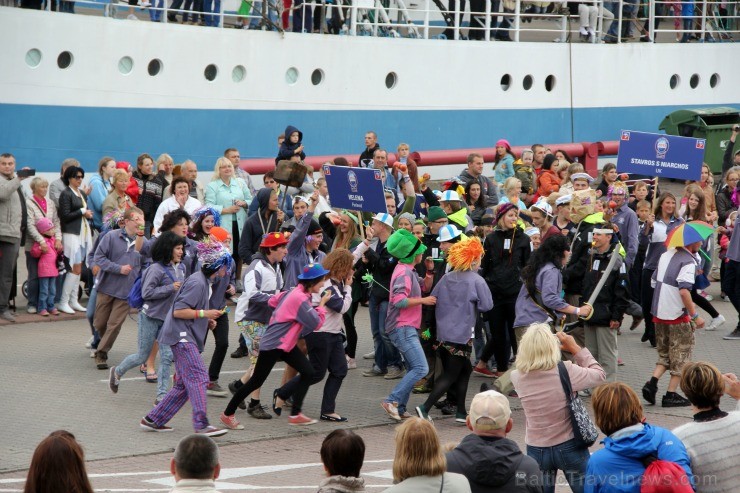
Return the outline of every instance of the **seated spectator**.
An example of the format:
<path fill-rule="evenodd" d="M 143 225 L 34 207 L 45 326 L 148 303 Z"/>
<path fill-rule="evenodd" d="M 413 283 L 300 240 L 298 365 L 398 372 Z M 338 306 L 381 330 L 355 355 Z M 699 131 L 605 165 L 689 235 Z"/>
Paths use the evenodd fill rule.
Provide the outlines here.
<path fill-rule="evenodd" d="M 87 476 L 83 450 L 72 434 L 63 430 L 53 432 L 38 445 L 32 458 L 23 493 L 58 493 L 63 484 L 64 491 L 72 493 L 93 493 L 93 489 Z"/>
<path fill-rule="evenodd" d="M 350 430 L 339 429 L 329 433 L 323 442 L 320 451 L 321 459 L 328 477 L 320 483 L 318 493 L 340 493 L 361 492 L 365 491 L 364 484 L 364 479 L 359 476 L 363 464 L 365 453 L 365 444 L 361 437 Z"/>
<path fill-rule="evenodd" d="M 219 476 L 221 470 L 218 447 L 211 437 L 200 434 L 192 434 L 182 439 L 178 444 L 170 464 L 170 470 L 176 481 L 175 487 L 169 493 L 197 492 L 202 493 L 219 493 L 215 488 L 215 481 Z"/>
<path fill-rule="evenodd" d="M 469 415 L 466 422 L 467 427 L 472 433 L 466 436 L 458 446 L 446 454 L 448 471 L 462 474 L 467 477 L 473 493 L 514 492 L 542 492 L 542 477 L 537 461 L 521 452 L 516 442 L 505 437 L 514 428 L 509 402 L 505 396 L 491 389 L 475 395 L 471 403 Z"/>
<path fill-rule="evenodd" d="M 592 402 L 596 424 L 607 437 L 602 441 L 604 448 L 592 454 L 589 460 L 586 472 L 585 492 L 639 493 L 646 466 L 642 463 L 651 456 L 663 461 L 673 462 L 682 467 L 689 479 L 693 478 L 687 452 L 682 442 L 669 430 L 646 423 L 639 397 L 629 386 L 621 382 L 613 382 L 599 386 L 593 391 Z"/>
<path fill-rule="evenodd" d="M 471 492 L 470 486 L 467 479 L 460 474 L 445 472 L 446 462 L 434 425 L 430 421 L 414 417 L 406 419 L 396 430 L 395 441 L 396 447 L 392 471 L 395 485 L 383 491 L 387 493 L 400 493 L 404 492 L 415 493 L 427 491 L 455 493 L 462 492 Z"/>
<path fill-rule="evenodd" d="M 693 421 L 675 429 L 674 434 L 684 443 L 691 462 L 691 467 L 697 482 L 695 486 L 697 492 L 712 491 L 730 491 L 737 488 L 738 480 L 737 458 L 736 454 L 737 446 L 740 441 L 740 404 L 735 410 L 728 413 L 721 410 L 719 406 L 720 399 L 725 392 L 735 400 L 740 401 L 740 383 L 733 374 L 722 375 L 712 363 L 694 362 L 686 365 L 683 370 L 680 385 L 692 405 Z"/>

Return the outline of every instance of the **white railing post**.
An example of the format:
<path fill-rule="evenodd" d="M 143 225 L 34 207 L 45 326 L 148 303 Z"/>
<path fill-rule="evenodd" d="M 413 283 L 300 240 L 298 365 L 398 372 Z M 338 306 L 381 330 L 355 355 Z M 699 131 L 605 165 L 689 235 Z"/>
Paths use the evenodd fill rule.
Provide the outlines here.
<path fill-rule="evenodd" d="M 163 8 L 162 17 L 163 15 L 162 22 L 164 23 L 168 23 L 168 8 L 169 10 L 168 2 L 167 0 L 163 0 Z"/>
<path fill-rule="evenodd" d="M 350 5 L 350 35 L 355 37 L 357 29 L 357 19 L 358 7 L 357 2 L 352 1 Z"/>
<path fill-rule="evenodd" d="M 519 43 L 520 39 L 520 24 L 521 4 L 521 0 L 516 0 L 515 5 L 515 9 L 514 30 L 515 28 L 514 37 L 514 41 Z"/>
<path fill-rule="evenodd" d="M 430 18 L 431 0 L 425 0 L 425 8 L 423 30 L 423 35 L 424 39 L 429 39 L 429 31 L 430 25 L 429 27 Z"/>
<path fill-rule="evenodd" d="M 617 42 L 621 44 L 622 21 L 623 23 L 623 0 L 619 0 L 618 5 L 618 11 Z"/>
<path fill-rule="evenodd" d="M 453 16 L 454 22 L 453 40 L 459 40 L 460 30 L 460 6 L 461 2 L 460 0 L 456 0 L 455 5 L 454 18 Z"/>
<path fill-rule="evenodd" d="M 711 0 L 707 0 L 709 1 L 703 2 L 702 10 L 701 27 L 701 36 L 700 41 L 704 43 L 706 36 L 705 34 L 706 30 L 706 12 L 709 7 L 710 9 L 710 3 L 712 3 Z"/>
<path fill-rule="evenodd" d="M 594 44 L 598 43 L 601 37 L 601 34 L 603 30 L 604 8 L 603 0 L 599 4 L 600 0 L 594 0 L 594 5 L 597 10 L 597 25 L 595 31 L 594 36 L 592 36 L 591 43 Z"/>
<path fill-rule="evenodd" d="M 484 36 L 485 41 L 490 41 L 490 29 L 492 17 L 492 0 L 485 0 L 485 15 Z"/>

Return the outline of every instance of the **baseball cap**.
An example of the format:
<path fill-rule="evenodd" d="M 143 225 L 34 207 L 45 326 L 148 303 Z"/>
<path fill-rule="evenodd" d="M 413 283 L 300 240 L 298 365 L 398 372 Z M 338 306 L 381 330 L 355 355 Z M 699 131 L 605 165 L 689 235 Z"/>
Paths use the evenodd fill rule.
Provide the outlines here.
<path fill-rule="evenodd" d="M 511 412 L 508 399 L 500 393 L 494 390 L 488 390 L 488 391 L 476 394 L 471 402 L 469 414 L 471 426 L 477 431 L 487 431 L 505 428 L 510 418 Z M 493 423 L 477 423 L 482 418 L 490 419 Z"/>
<path fill-rule="evenodd" d="M 260 248 L 271 248 L 276 247 L 287 244 L 288 240 L 283 233 L 277 232 L 269 233 L 263 236 L 262 240 L 260 244 Z"/>

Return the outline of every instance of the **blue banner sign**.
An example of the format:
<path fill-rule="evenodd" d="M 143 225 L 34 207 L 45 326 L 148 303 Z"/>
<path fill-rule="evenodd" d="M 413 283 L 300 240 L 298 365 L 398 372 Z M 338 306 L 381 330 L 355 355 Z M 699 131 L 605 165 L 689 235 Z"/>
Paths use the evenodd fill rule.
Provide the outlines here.
<path fill-rule="evenodd" d="M 376 213 L 386 213 L 387 211 L 384 189 L 380 171 L 370 168 L 354 168 L 338 166 L 324 165 L 323 169 L 329 192 L 331 204 L 333 208 Z"/>
<path fill-rule="evenodd" d="M 425 199 L 423 194 L 416 194 L 416 200 L 414 209 L 413 214 L 418 218 L 422 216 L 426 217 L 428 213 L 428 205 Z"/>
<path fill-rule="evenodd" d="M 700 180 L 702 165 L 704 159 L 705 139 L 701 139 L 624 130 L 621 133 L 617 164 L 617 172 L 623 172 L 658 177 L 672 178 L 686 180 Z"/>

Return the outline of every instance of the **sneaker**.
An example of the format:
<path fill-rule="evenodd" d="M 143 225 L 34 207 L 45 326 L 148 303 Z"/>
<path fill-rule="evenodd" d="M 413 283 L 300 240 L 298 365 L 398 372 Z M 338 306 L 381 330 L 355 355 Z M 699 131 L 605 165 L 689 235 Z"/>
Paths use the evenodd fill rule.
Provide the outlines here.
<path fill-rule="evenodd" d="M 644 399 L 650 404 L 655 405 L 656 401 L 656 396 L 658 389 L 657 384 L 653 385 L 649 380 L 642 388 L 642 394 Z"/>
<path fill-rule="evenodd" d="M 229 429 L 234 430 L 243 430 L 244 426 L 235 418 L 235 415 L 228 416 L 222 413 L 220 417 L 221 423 Z"/>
<path fill-rule="evenodd" d="M 662 401 L 662 407 L 686 407 L 691 405 L 690 401 L 687 399 L 674 392 L 675 393 L 667 393 L 663 396 Z"/>
<path fill-rule="evenodd" d="M 11 322 L 16 322 L 15 316 L 8 310 L 4 310 L 6 311 L 0 312 L 0 319 L 2 319 Z"/>
<path fill-rule="evenodd" d="M 224 389 L 216 382 L 211 382 L 207 385 L 206 394 L 211 396 L 224 398 L 228 396 L 228 391 Z"/>
<path fill-rule="evenodd" d="M 369 370 L 363 371 L 362 375 L 365 377 L 372 377 L 383 376 L 388 372 L 384 372 L 380 370 L 375 367 L 374 367 Z"/>
<path fill-rule="evenodd" d="M 481 368 L 475 367 L 473 368 L 473 372 L 476 376 L 487 377 L 494 377 L 495 373 L 485 367 Z"/>
<path fill-rule="evenodd" d="M 375 355 L 375 351 L 372 351 L 363 355 L 363 359 L 369 360 L 374 359 Z"/>
<path fill-rule="evenodd" d="M 92 343 L 94 342 L 94 336 L 91 336 L 89 340 L 85 343 L 85 347 L 89 349 L 92 347 Z"/>
<path fill-rule="evenodd" d="M 725 340 L 740 340 L 740 328 L 736 328 L 734 331 L 727 335 L 722 338 Z"/>
<path fill-rule="evenodd" d="M 621 358 L 618 358 L 617 362 L 618 366 L 625 366 L 625 364 Z"/>
<path fill-rule="evenodd" d="M 60 315 L 60 313 L 57 308 L 53 308 L 48 312 L 52 315 L 56 316 Z"/>
<path fill-rule="evenodd" d="M 107 363 L 107 356 L 104 352 L 100 351 L 96 351 L 95 356 L 95 361 L 97 369 L 102 370 L 107 370 L 109 367 Z"/>
<path fill-rule="evenodd" d="M 297 415 L 288 417 L 288 424 L 291 425 L 298 426 L 316 424 L 317 420 L 307 417 L 302 412 Z"/>
<path fill-rule="evenodd" d="M 457 412 L 456 406 L 449 402 L 446 402 L 444 406 L 441 409 L 441 413 L 446 416 L 448 416 L 456 414 Z"/>
<path fill-rule="evenodd" d="M 210 437 L 217 437 L 225 435 L 229 431 L 226 429 L 221 429 L 211 425 L 204 428 L 195 431 L 196 434 L 204 435 Z"/>
<path fill-rule="evenodd" d="M 231 353 L 230 357 L 233 358 L 240 358 L 244 357 L 248 355 L 248 349 L 244 346 L 240 345 L 236 350 Z"/>
<path fill-rule="evenodd" d="M 405 371 L 400 368 L 394 367 L 389 367 L 388 372 L 384 375 L 384 379 L 388 380 L 399 379 L 403 377 L 405 373 Z"/>
<path fill-rule="evenodd" d="M 29 305 L 27 308 L 27 313 L 32 314 L 36 314 L 37 312 L 37 308 L 34 306 Z"/>
<path fill-rule="evenodd" d="M 415 394 L 426 394 L 430 393 L 432 389 L 427 386 L 424 384 L 422 385 L 416 386 L 412 389 L 412 393 Z"/>
<path fill-rule="evenodd" d="M 165 425 L 159 426 L 155 424 L 152 420 L 147 417 L 143 417 L 140 422 L 140 427 L 146 431 L 161 432 L 169 432 L 173 431 L 173 428 Z"/>
<path fill-rule="evenodd" d="M 159 396 L 155 398 L 154 405 L 155 407 L 160 404 L 164 397 L 160 396 Z"/>
<path fill-rule="evenodd" d="M 388 402 L 384 401 L 380 404 L 392 420 L 399 421 L 401 420 L 397 407 L 397 403 L 393 402 Z"/>
<path fill-rule="evenodd" d="M 261 405 L 257 405 L 248 407 L 247 411 L 250 416 L 256 419 L 272 419 L 272 415 L 266 412 L 266 406 Z"/>
<path fill-rule="evenodd" d="M 38 315 L 39 315 L 43 317 L 47 317 L 49 316 L 49 312 L 46 310 L 44 309 L 40 311 L 39 310 Z"/>
<path fill-rule="evenodd" d="M 91 349 L 90 354 L 90 358 L 95 358 L 96 354 L 96 349 Z"/>
<path fill-rule="evenodd" d="M 238 388 L 238 384 L 241 384 L 240 380 L 236 380 L 229 383 L 228 386 L 229 391 L 233 394 L 237 393 Z M 240 409 L 244 410 L 248 409 L 244 399 L 238 405 L 239 410 Z"/>
<path fill-rule="evenodd" d="M 402 420 L 405 420 L 413 417 L 415 416 L 411 414 L 407 411 L 405 411 L 399 415 Z"/>
<path fill-rule="evenodd" d="M 109 388 L 114 394 L 118 392 L 120 382 L 119 378 L 116 373 L 116 366 L 110 367 L 109 378 Z"/>
<path fill-rule="evenodd" d="M 356 360 L 353 358 L 351 358 L 347 357 L 347 365 L 348 369 L 356 369 L 357 367 Z"/>
<path fill-rule="evenodd" d="M 721 314 L 716 317 L 712 319 L 710 323 L 706 328 L 705 330 L 709 331 L 713 331 L 717 329 L 719 327 L 726 322 L 726 321 L 725 317 Z"/>
<path fill-rule="evenodd" d="M 701 291 L 699 294 L 703 297 L 708 301 L 713 301 L 713 296 L 705 292 L 707 291 Z"/>
<path fill-rule="evenodd" d="M 455 415 L 455 422 L 465 424 L 467 423 L 467 413 L 463 413 L 457 412 Z"/>

